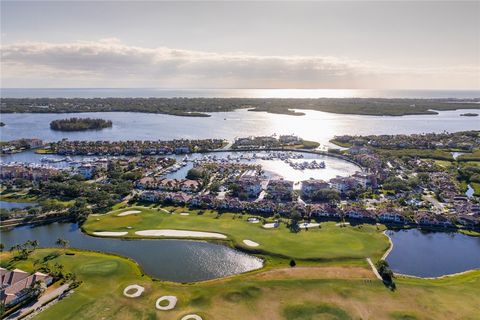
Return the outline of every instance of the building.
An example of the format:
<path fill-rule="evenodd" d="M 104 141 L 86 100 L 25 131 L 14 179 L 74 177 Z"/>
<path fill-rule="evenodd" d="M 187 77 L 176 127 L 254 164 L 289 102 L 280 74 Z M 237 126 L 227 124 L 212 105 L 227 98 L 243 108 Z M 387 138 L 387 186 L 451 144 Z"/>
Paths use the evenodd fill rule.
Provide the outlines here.
<path fill-rule="evenodd" d="M 262 190 L 262 187 L 261 180 L 255 177 L 249 176 L 243 176 L 245 177 L 241 177 L 238 181 L 238 185 L 239 185 L 241 190 L 246 193 L 249 198 L 257 198 Z"/>
<path fill-rule="evenodd" d="M 378 215 L 378 219 L 382 222 L 400 223 L 404 223 L 405 219 L 403 215 L 400 211 L 393 209 L 388 209 L 381 211 Z"/>
<path fill-rule="evenodd" d="M 300 138 L 294 135 L 280 135 L 279 138 L 279 142 L 282 144 L 295 144 L 299 142 L 300 142 Z"/>
<path fill-rule="evenodd" d="M 30 289 L 34 287 L 37 282 L 40 282 L 42 285 L 47 286 L 53 282 L 53 278 L 49 275 L 38 272 L 31 274 L 19 269 L 9 270 L 4 268 L 0 268 L 0 301 L 6 306 L 12 306 L 28 298 L 31 293 Z"/>
<path fill-rule="evenodd" d="M 278 201 L 292 201 L 293 185 L 294 185 L 293 181 L 283 180 L 284 179 L 280 179 L 278 180 L 271 180 L 268 182 L 267 189 L 267 194 L 268 198 Z"/>
<path fill-rule="evenodd" d="M 349 177 L 342 177 L 338 176 L 335 178 L 333 178 L 329 181 L 330 183 L 331 188 L 341 193 L 344 193 L 361 185 L 358 181 L 353 178 Z"/>

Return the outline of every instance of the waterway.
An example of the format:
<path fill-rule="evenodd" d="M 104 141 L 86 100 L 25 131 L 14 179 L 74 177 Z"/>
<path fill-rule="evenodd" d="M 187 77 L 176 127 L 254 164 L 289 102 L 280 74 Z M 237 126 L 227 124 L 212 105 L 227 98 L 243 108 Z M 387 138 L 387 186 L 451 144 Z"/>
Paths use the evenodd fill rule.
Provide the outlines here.
<path fill-rule="evenodd" d="M 244 109 L 231 112 L 212 113 L 210 117 L 183 117 L 159 114 L 120 112 L 110 112 L 63 114 L 2 114 L 1 119 L 6 125 L 0 128 L 0 136 L 3 141 L 21 138 L 38 138 L 48 141 L 56 141 L 66 138 L 72 140 L 108 140 L 112 141 L 125 140 L 166 140 L 182 138 L 196 139 L 211 138 L 223 138 L 232 141 L 237 137 L 241 137 L 280 134 L 295 134 L 305 139 L 320 142 L 323 147 L 333 146 L 328 142 L 336 135 L 405 134 L 448 131 L 453 132 L 465 130 L 478 130 L 478 118 L 459 116 L 468 110 L 443 111 L 436 115 L 414 115 L 397 117 L 385 116 L 342 115 L 316 111 L 302 110 L 305 116 L 293 116 L 260 112 L 251 112 Z M 112 120 L 113 126 L 99 131 L 65 132 L 51 130 L 49 125 L 52 120 L 67 118 L 72 116 L 84 118 L 89 117 Z M 478 108 L 469 112 L 480 112 Z"/>

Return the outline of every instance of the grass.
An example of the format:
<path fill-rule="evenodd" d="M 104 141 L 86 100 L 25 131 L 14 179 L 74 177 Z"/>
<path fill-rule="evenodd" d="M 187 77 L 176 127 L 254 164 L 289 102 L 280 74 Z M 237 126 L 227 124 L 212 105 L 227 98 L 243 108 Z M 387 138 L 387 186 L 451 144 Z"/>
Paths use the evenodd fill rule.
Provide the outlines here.
<path fill-rule="evenodd" d="M 320 277 L 313 279 L 287 279 L 280 275 L 275 278 L 262 278 L 262 273 L 242 275 L 230 278 L 186 285 L 154 281 L 147 276 L 142 275 L 137 265 L 131 261 L 120 257 L 92 252 L 69 250 L 76 255 L 61 255 L 51 260 L 51 264 L 58 262 L 63 264 L 66 272 L 75 272 L 78 278 L 83 282 L 72 295 L 39 314 L 35 319 L 153 319 L 178 320 L 184 315 L 193 313 L 200 314 L 205 320 L 220 319 L 224 320 L 249 319 L 290 320 L 325 319 L 478 319 L 480 271 L 474 271 L 456 276 L 433 280 L 429 280 L 401 277 L 396 280 L 397 290 L 393 292 L 387 289 L 380 281 L 360 278 L 346 279 L 340 275 L 333 278 L 324 278 Z M 18 267 L 31 272 L 36 268 L 34 261 L 61 250 L 55 249 L 37 249 L 29 260 L 13 263 L 9 267 Z M 156 311 L 154 305 L 157 298 L 164 295 L 175 295 L 179 300 L 176 307 L 173 311 Z M 140 298 L 130 299 L 123 296 L 123 289 L 129 284 L 139 284 L 145 287 L 145 292 Z M 0 257 L 3 265 L 8 264 L 10 258 L 9 253 L 2 253 Z"/>
<path fill-rule="evenodd" d="M 471 153 L 467 153 L 460 155 L 457 159 L 457 161 L 471 161 L 473 162 L 480 161 L 480 150 L 477 150 Z"/>
<path fill-rule="evenodd" d="M 248 239 L 261 244 L 254 249 L 260 252 L 299 259 L 332 260 L 364 259 L 366 257 L 379 258 L 388 247 L 389 243 L 387 239 L 381 232 L 385 228 L 380 226 L 365 224 L 341 228 L 336 226 L 334 222 L 321 223 L 321 228 L 315 228 L 297 233 L 291 233 L 283 222 L 278 229 L 265 229 L 261 227 L 262 223 L 253 224 L 247 222 L 248 215 L 243 216 L 238 214 L 226 213 L 219 215 L 213 211 L 205 210 L 201 215 L 199 210 L 190 210 L 186 208 L 176 208 L 168 207 L 163 209 L 175 212 L 177 214 L 168 214 L 158 208 L 146 207 L 131 207 L 111 212 L 102 216 L 90 216 L 83 226 L 85 232 L 91 234 L 96 231 L 129 231 L 128 237 L 139 237 L 133 233 L 138 230 L 155 229 L 176 229 L 225 233 L 236 246 L 248 250 L 252 249 L 244 244 L 243 240 Z M 119 213 L 133 209 L 141 211 L 141 213 L 121 217 L 117 216 Z M 190 216 L 181 216 L 180 212 L 189 212 Z"/>
<path fill-rule="evenodd" d="M 377 148 L 376 150 L 378 154 L 387 156 L 392 157 L 399 157 L 406 156 L 423 158 L 440 160 L 453 161 L 453 157 L 451 153 L 447 151 L 441 150 L 419 149 L 381 149 Z"/>

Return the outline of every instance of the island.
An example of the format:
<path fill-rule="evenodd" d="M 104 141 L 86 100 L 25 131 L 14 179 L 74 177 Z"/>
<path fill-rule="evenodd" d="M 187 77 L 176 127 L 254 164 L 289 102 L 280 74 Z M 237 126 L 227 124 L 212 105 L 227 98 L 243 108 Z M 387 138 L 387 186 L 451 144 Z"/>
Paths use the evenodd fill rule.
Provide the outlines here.
<path fill-rule="evenodd" d="M 462 113 L 464 114 L 460 114 L 460 116 L 473 117 L 475 117 L 479 115 L 478 113 Z"/>
<path fill-rule="evenodd" d="M 50 123 L 50 129 L 57 131 L 75 131 L 96 130 L 100 130 L 106 128 L 112 127 L 112 121 L 108 120 L 87 118 L 78 118 L 74 117 L 74 118 L 55 120 Z"/>

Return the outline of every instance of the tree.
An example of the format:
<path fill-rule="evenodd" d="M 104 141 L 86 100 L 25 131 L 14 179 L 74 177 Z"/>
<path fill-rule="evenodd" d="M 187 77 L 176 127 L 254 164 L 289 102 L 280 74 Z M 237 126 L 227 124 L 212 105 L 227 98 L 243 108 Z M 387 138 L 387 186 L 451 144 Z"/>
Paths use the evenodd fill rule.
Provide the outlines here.
<path fill-rule="evenodd" d="M 4 248 L 4 244 L 2 243 L 0 243 L 0 252 L 3 252 Z"/>
<path fill-rule="evenodd" d="M 61 238 L 58 238 L 55 244 L 58 246 L 63 248 L 64 249 L 68 247 L 69 245 L 69 241 Z"/>
<path fill-rule="evenodd" d="M 202 171 L 198 169 L 194 168 L 191 168 L 187 173 L 186 178 L 188 179 L 195 180 L 199 180 L 204 176 Z"/>
<path fill-rule="evenodd" d="M 291 268 L 292 267 L 295 267 L 296 265 L 296 264 L 295 260 L 291 259 L 289 264 Z"/>
<path fill-rule="evenodd" d="M 340 194 L 335 190 L 325 189 L 321 189 L 319 190 L 313 194 L 312 199 L 312 200 L 320 202 L 330 202 L 332 203 L 340 201 Z"/>

